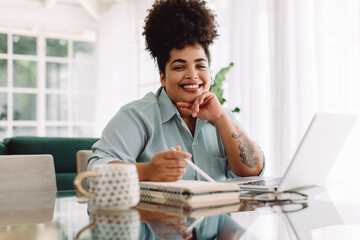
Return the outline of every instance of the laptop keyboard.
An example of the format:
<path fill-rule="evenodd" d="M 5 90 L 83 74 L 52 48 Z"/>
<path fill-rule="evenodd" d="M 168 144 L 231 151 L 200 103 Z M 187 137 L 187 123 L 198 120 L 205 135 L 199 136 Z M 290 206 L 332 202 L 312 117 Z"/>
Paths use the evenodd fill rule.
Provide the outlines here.
<path fill-rule="evenodd" d="M 280 182 L 282 178 L 280 177 L 276 178 L 272 178 L 272 179 L 261 180 L 255 181 L 243 183 L 240 185 L 247 185 L 264 186 L 275 186 L 279 185 Z"/>

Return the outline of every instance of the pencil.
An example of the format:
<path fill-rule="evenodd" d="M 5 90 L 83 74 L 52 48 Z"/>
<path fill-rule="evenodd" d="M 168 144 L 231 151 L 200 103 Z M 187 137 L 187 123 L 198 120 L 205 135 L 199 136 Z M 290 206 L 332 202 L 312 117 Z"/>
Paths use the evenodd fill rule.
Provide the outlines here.
<path fill-rule="evenodd" d="M 197 166 L 190 160 L 188 159 L 180 159 L 186 161 L 190 166 L 191 167 L 203 177 L 208 181 L 211 182 L 215 182 L 215 180 L 213 179 Z M 178 151 L 173 147 L 169 148 L 174 151 Z"/>

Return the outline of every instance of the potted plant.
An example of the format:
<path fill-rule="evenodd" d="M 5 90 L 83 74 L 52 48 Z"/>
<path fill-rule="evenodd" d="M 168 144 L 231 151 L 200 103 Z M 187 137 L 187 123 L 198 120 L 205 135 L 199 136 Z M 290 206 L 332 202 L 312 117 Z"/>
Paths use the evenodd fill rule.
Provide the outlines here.
<path fill-rule="evenodd" d="M 223 96 L 223 90 L 224 92 L 222 85 L 225 79 L 226 79 L 225 77 L 228 72 L 233 66 L 234 64 L 231 62 L 229 65 L 229 66 L 222 68 L 215 76 L 214 82 L 213 83 L 210 88 L 210 91 L 214 93 L 217 97 L 219 101 L 221 104 L 222 106 L 226 101 L 226 100 Z M 239 113 L 240 112 L 240 108 L 236 107 L 231 111 Z"/>

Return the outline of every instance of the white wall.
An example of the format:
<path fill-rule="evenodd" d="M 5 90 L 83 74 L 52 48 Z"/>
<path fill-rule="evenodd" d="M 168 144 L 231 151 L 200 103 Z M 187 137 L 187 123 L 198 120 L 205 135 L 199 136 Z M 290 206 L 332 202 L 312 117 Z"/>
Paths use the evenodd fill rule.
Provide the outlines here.
<path fill-rule="evenodd" d="M 60 30 L 63 32 L 75 33 L 80 35 L 85 34 L 89 34 L 89 31 L 93 31 L 97 29 L 97 23 L 84 9 L 77 5 L 67 5 L 57 4 L 50 8 L 46 8 L 43 1 L 33 0 L 0 0 L 0 29 L 7 29 L 5 30 L 16 28 L 36 33 L 41 28 L 46 31 L 55 33 Z"/>
<path fill-rule="evenodd" d="M 120 3 L 115 5 L 109 10 L 102 13 L 99 25 L 98 52 L 98 73 L 98 97 L 96 111 L 96 118 L 97 122 L 95 131 L 99 137 L 106 124 L 119 109 L 123 105 L 137 98 L 137 90 L 138 86 L 137 77 L 137 32 L 135 4 L 132 2 Z"/>

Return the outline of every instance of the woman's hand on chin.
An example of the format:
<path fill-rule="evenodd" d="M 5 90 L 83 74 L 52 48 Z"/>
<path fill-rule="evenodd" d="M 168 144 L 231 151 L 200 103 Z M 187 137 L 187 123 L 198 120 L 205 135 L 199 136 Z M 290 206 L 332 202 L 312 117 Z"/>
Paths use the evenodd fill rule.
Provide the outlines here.
<path fill-rule="evenodd" d="M 224 112 L 220 103 L 215 94 L 211 92 L 206 91 L 197 97 L 196 97 L 193 103 L 183 102 L 178 102 L 176 103 L 179 108 L 183 111 L 189 113 L 192 117 L 196 117 L 213 122 L 220 118 L 224 113 Z"/>

